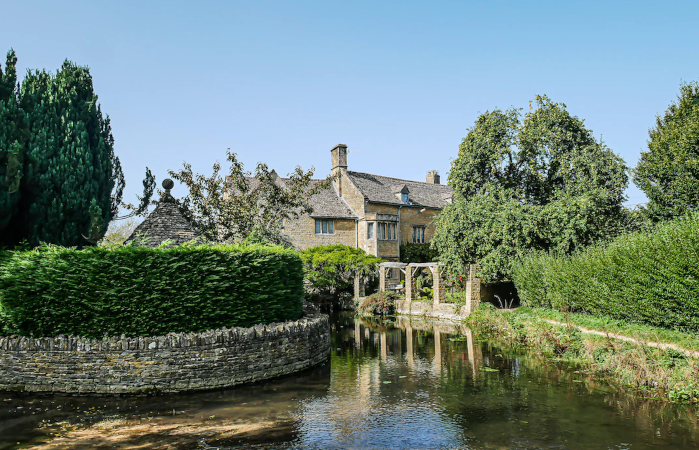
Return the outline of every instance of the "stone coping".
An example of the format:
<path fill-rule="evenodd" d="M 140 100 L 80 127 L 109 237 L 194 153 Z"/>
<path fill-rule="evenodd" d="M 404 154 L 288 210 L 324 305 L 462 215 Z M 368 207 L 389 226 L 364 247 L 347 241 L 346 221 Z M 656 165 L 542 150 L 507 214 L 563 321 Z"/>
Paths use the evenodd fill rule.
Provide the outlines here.
<path fill-rule="evenodd" d="M 255 339 L 273 338 L 279 335 L 299 332 L 323 320 L 323 316 L 317 315 L 293 321 L 256 325 L 252 327 L 226 327 L 200 332 L 182 333 L 169 333 L 165 335 L 149 337 L 107 337 L 100 339 L 83 337 L 71 335 L 59 335 L 55 337 L 48 337 L 36 338 L 24 336 L 8 336 L 0 337 L 0 351 L 41 352 L 55 352 L 124 351 L 135 350 L 142 351 L 224 345 Z"/>

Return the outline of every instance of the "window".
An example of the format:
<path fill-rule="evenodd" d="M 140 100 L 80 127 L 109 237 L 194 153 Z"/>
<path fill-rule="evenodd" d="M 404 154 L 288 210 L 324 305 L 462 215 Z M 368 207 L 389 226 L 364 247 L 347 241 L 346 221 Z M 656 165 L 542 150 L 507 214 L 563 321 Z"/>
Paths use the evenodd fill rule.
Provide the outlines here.
<path fill-rule="evenodd" d="M 425 227 L 423 226 L 414 226 L 413 229 L 413 243 L 425 243 Z"/>
<path fill-rule="evenodd" d="M 383 240 L 397 240 L 396 233 L 396 223 L 379 222 L 378 225 L 377 238 Z"/>
<path fill-rule="evenodd" d="M 409 202 L 409 194 L 407 193 L 402 193 L 401 195 L 402 201 L 404 204 L 408 204 Z"/>
<path fill-rule="evenodd" d="M 334 234 L 334 220 L 320 219 L 315 219 L 315 234 Z"/>
<path fill-rule="evenodd" d="M 367 238 L 369 239 L 373 239 L 374 237 L 374 223 L 368 223 L 367 230 Z"/>

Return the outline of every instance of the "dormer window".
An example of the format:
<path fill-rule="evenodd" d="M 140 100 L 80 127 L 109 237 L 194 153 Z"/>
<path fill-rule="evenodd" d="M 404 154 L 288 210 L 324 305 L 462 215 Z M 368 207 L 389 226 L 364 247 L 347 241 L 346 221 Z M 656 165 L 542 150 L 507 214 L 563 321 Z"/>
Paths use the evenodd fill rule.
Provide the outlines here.
<path fill-rule="evenodd" d="M 409 190 L 407 186 L 405 185 L 396 185 L 392 187 L 392 189 L 393 193 L 400 199 L 403 204 L 408 204 L 410 203 L 409 194 Z"/>

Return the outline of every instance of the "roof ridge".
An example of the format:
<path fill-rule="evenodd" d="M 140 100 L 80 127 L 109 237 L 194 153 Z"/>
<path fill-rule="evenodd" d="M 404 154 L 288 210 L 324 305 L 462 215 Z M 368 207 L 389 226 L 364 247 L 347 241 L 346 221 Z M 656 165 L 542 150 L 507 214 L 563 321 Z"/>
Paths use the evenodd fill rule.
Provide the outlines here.
<path fill-rule="evenodd" d="M 373 174 L 365 172 L 349 171 L 348 169 L 347 173 L 369 175 L 373 177 L 379 177 L 397 181 L 402 182 L 406 182 L 423 184 L 433 186 L 439 186 L 450 187 L 447 185 L 433 183 L 429 183 L 425 181 L 421 181 L 404 179 L 392 177 L 381 175 Z"/>

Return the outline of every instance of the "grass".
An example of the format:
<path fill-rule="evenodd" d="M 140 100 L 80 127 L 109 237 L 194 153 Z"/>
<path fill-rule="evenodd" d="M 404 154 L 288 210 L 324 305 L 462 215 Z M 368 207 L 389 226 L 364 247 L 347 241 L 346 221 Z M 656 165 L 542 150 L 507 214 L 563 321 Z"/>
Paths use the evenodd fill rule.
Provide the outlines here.
<path fill-rule="evenodd" d="M 551 360 L 569 363 L 579 369 L 603 375 L 611 381 L 634 387 L 640 395 L 674 402 L 699 403 L 699 359 L 686 356 L 676 350 L 654 348 L 641 344 L 612 339 L 608 337 L 583 333 L 576 328 L 548 323 L 548 319 L 614 333 L 646 341 L 673 343 L 689 350 L 698 349 L 699 345 L 693 335 L 671 330 L 654 328 L 649 326 L 629 324 L 600 317 L 585 316 L 581 314 L 564 314 L 553 310 L 522 308 L 512 311 L 499 311 L 491 305 L 484 304 L 466 320 L 479 335 L 509 348 L 522 348 L 536 352 Z"/>
<path fill-rule="evenodd" d="M 640 341 L 674 344 L 686 350 L 699 352 L 699 333 L 695 333 L 656 327 L 648 325 L 632 323 L 601 316 L 597 316 L 581 313 L 568 313 L 546 308 L 535 308 L 521 307 L 510 313 L 524 320 L 531 318 L 543 318 L 597 330 L 621 335 L 634 338 Z"/>

